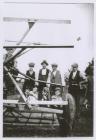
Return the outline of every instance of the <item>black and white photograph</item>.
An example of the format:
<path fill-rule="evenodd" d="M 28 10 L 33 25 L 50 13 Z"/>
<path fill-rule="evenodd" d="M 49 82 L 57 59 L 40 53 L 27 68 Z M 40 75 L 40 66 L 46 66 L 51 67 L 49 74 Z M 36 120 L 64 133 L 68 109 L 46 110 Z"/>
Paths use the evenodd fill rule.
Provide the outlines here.
<path fill-rule="evenodd" d="M 3 15 L 4 33 L 3 58 L 3 127 L 3 138 L 28 138 L 26 137 L 35 138 L 58 138 L 72 137 L 70 138 L 79 137 L 94 137 L 94 64 L 95 60 L 94 51 L 94 3 L 65 3 L 57 0 L 47 1 L 40 0 L 38 1 L 14 0 L 16 1 L 9 0 L 5 0 L 4 6 L 6 10 L 5 10 Z"/>

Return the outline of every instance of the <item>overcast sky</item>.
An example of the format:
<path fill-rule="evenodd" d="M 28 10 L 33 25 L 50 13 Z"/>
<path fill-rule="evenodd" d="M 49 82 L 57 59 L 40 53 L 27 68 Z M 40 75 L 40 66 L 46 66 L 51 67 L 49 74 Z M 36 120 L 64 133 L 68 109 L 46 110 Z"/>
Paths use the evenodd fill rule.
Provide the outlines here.
<path fill-rule="evenodd" d="M 79 70 L 84 71 L 88 63 L 93 57 L 93 5 L 91 4 L 38 4 L 21 4 L 5 3 L 4 17 L 10 17 L 29 18 L 33 18 L 54 19 L 71 20 L 71 24 L 66 24 L 40 23 L 36 23 L 30 31 L 23 41 L 26 42 L 38 42 L 50 44 L 63 44 L 64 46 L 69 45 L 74 45 L 74 48 L 53 49 L 48 48 L 46 49 L 36 48 L 31 51 L 27 53 L 23 56 L 17 59 L 18 61 L 18 67 L 21 71 L 25 73 L 28 68 L 28 63 L 31 62 L 36 62 L 35 69 L 37 71 L 40 69 L 42 60 L 45 59 L 47 60 L 49 64 L 49 68 L 51 68 L 50 65 L 51 64 L 55 62 L 59 65 L 58 68 L 61 72 L 62 73 L 66 72 L 73 62 L 77 62 L 79 65 Z M 28 24 L 24 22 L 6 22 L 4 23 L 5 35 L 5 40 L 12 40 L 19 41 L 20 39 L 24 33 L 28 28 Z M 14 43 L 11 43 L 5 42 L 5 45 L 14 45 Z M 80 40 L 76 39 L 80 37 Z"/>

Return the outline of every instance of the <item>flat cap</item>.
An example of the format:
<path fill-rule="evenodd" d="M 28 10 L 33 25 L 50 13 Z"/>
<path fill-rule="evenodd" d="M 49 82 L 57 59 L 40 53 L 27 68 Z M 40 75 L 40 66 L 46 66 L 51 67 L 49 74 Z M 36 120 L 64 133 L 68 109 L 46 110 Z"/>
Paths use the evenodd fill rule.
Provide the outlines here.
<path fill-rule="evenodd" d="M 41 65 L 44 64 L 48 65 L 48 62 L 45 60 L 43 60 L 41 64 Z"/>
<path fill-rule="evenodd" d="M 51 64 L 52 68 L 54 65 L 55 67 L 59 66 L 55 63 Z"/>
<path fill-rule="evenodd" d="M 35 64 L 32 62 L 30 64 L 29 62 L 29 67 L 34 67 Z"/>
<path fill-rule="evenodd" d="M 72 64 L 72 66 L 73 68 L 77 68 L 79 66 L 77 65 L 79 64 L 76 63 Z"/>

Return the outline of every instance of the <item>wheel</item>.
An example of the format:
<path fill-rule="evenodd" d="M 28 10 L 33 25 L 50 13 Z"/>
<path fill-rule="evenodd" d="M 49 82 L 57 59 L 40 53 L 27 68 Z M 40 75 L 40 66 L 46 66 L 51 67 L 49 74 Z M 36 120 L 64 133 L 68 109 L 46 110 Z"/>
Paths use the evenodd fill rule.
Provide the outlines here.
<path fill-rule="evenodd" d="M 75 101 L 72 95 L 68 93 L 66 93 L 65 97 L 68 102 L 68 105 L 64 106 L 63 107 L 63 114 L 61 115 L 57 114 L 58 119 L 60 126 L 60 136 L 67 136 L 72 135 L 72 131 L 74 124 L 75 116 L 76 108 Z"/>

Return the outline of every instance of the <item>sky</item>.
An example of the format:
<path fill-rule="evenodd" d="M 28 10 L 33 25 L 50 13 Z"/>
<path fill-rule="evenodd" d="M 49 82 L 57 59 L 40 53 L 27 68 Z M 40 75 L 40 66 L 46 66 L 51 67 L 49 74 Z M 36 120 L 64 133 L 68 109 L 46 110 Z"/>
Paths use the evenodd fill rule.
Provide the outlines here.
<path fill-rule="evenodd" d="M 31 62 L 37 63 L 36 64 L 34 69 L 38 72 L 41 67 L 40 63 L 41 63 L 43 59 L 47 60 L 49 64 L 49 68 L 51 69 L 50 65 L 54 62 L 58 64 L 58 68 L 61 72 L 63 75 L 69 69 L 72 63 L 77 62 L 79 65 L 79 69 L 84 72 L 85 69 L 88 64 L 88 63 L 93 57 L 94 52 L 93 43 L 93 5 L 91 4 L 23 4 L 5 3 L 4 17 L 12 17 L 25 18 L 54 19 L 71 20 L 71 24 L 67 24 L 45 23 L 39 23 L 37 22 L 29 32 L 27 36 L 25 37 L 23 41 L 26 42 L 39 42 L 47 44 L 55 44 L 59 46 L 61 44 L 65 46 L 68 45 L 72 45 L 75 47 L 73 48 L 59 48 L 59 47 L 55 49 L 53 48 L 44 48 L 46 49 L 36 48 L 34 49 L 17 59 L 18 63 L 18 67 L 21 71 L 25 73 L 28 68 L 28 63 Z M 5 28 L 4 35 L 5 35 L 4 40 L 19 41 L 28 28 L 28 23 L 24 22 L 4 22 L 4 30 Z M 16 45 L 16 43 L 8 42 L 4 41 L 4 45 Z M 22 42 L 21 45 L 25 45 Z"/>

